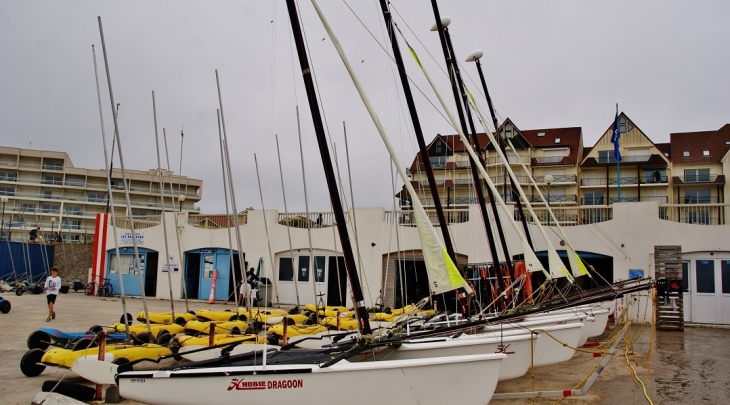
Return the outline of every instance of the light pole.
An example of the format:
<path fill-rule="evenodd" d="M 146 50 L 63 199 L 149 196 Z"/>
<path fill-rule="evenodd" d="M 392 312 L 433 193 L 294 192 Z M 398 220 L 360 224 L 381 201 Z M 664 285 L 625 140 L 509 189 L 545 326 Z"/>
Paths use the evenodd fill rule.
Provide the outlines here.
<path fill-rule="evenodd" d="M 550 225 L 550 215 L 549 210 L 550 210 L 549 206 L 550 202 L 550 188 L 551 184 L 555 181 L 554 177 L 550 174 L 547 174 L 544 178 L 544 180 L 547 185 L 547 199 L 546 203 L 548 210 L 548 219 L 547 223 L 549 227 Z"/>
<path fill-rule="evenodd" d="M 5 206 L 8 200 L 9 199 L 5 196 L 3 196 L 0 200 L 2 203 L 2 223 L 0 223 L 0 239 L 4 238 L 3 237 L 4 223 L 4 212 Z"/>
<path fill-rule="evenodd" d="M 55 225 L 56 219 L 55 217 L 51 217 L 52 227 L 51 226 L 52 235 L 54 243 L 54 245 L 56 240 L 55 231 Z"/>
<path fill-rule="evenodd" d="M 186 198 L 185 195 L 181 194 L 179 196 L 178 194 L 179 207 L 179 211 L 182 212 L 182 205 Z"/>

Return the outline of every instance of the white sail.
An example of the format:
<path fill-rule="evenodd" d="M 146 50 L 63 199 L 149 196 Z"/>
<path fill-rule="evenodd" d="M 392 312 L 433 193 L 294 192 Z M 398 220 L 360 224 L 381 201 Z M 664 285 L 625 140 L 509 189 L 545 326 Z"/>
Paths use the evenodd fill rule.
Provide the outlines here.
<path fill-rule="evenodd" d="M 442 293 L 464 287 L 469 294 L 473 293 L 449 256 L 417 196 L 403 167 L 398 158 L 380 121 L 350 64 L 337 38 L 330 28 L 317 4 L 313 1 L 314 6 L 331 40 L 343 62 L 390 155 L 393 162 L 411 197 L 417 226 L 422 244 L 422 249 L 429 280 L 429 286 L 431 293 L 436 294 Z"/>

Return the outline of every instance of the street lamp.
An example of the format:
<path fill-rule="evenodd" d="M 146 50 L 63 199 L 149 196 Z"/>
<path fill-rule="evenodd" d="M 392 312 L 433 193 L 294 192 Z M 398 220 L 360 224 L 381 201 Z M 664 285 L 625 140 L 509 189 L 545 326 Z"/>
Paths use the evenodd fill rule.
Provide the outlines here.
<path fill-rule="evenodd" d="M 550 215 L 549 210 L 550 210 L 549 206 L 550 200 L 550 188 L 551 184 L 555 181 L 554 177 L 550 174 L 547 174 L 544 178 L 544 180 L 547 185 L 547 199 L 546 203 L 548 210 L 548 219 L 547 223 L 549 227 L 550 225 Z"/>
<path fill-rule="evenodd" d="M 182 210 L 182 205 L 186 198 L 185 195 L 181 194 L 179 196 L 178 194 L 179 208 L 180 213 Z"/>
<path fill-rule="evenodd" d="M 56 239 L 55 232 L 55 225 L 56 219 L 55 217 L 51 217 L 52 226 L 51 229 L 52 237 L 55 244 Z"/>
<path fill-rule="evenodd" d="M 3 196 L 0 200 L 2 203 L 2 223 L 0 223 L 0 239 L 4 238 L 3 237 L 4 219 L 4 212 L 5 206 L 8 200 L 9 199 L 5 196 Z"/>

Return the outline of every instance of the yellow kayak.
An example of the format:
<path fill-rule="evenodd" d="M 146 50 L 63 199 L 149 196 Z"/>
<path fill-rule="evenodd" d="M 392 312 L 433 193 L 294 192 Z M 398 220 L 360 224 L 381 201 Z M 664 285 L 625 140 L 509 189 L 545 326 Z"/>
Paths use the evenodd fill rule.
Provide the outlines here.
<path fill-rule="evenodd" d="M 300 326 L 291 325 L 287 327 L 287 338 L 291 337 L 303 335 L 312 335 L 323 332 L 325 332 L 329 329 L 327 327 L 322 325 L 318 325 Z M 267 331 L 269 338 L 279 339 L 283 337 L 283 324 L 272 325 Z"/>
<path fill-rule="evenodd" d="M 253 334 L 241 335 L 222 335 L 214 335 L 214 345 L 238 342 L 249 344 L 252 343 L 265 343 L 265 338 Z M 178 339 L 178 343 L 181 347 L 190 346 L 209 346 L 209 337 L 207 336 L 201 337 L 187 336 L 183 336 Z"/>
<path fill-rule="evenodd" d="M 215 333 L 224 335 L 228 334 L 235 335 L 240 335 L 246 331 L 249 326 L 246 322 L 240 321 L 211 321 L 216 323 L 215 329 Z M 184 327 L 186 334 L 190 335 L 209 334 L 210 330 L 210 322 L 190 321 Z"/>
<path fill-rule="evenodd" d="M 104 361 L 112 362 L 116 364 L 123 364 L 127 362 L 142 359 L 157 359 L 158 357 L 173 354 L 169 348 L 153 344 L 146 344 L 141 346 L 123 345 L 107 345 L 105 351 L 105 356 Z M 52 366 L 57 366 L 66 368 L 70 368 L 76 360 L 82 357 L 88 357 L 97 360 L 99 351 L 98 347 L 74 351 L 61 348 L 54 348 L 46 352 L 41 359 L 41 363 Z"/>
<path fill-rule="evenodd" d="M 169 324 L 173 323 L 172 313 L 155 313 L 149 312 L 149 317 L 150 323 L 161 324 Z M 188 313 L 176 313 L 175 316 L 174 323 L 178 324 L 182 326 L 187 322 L 197 320 L 196 315 Z M 136 319 L 142 323 L 146 323 L 145 313 L 143 311 L 138 313 Z"/>
<path fill-rule="evenodd" d="M 150 328 L 152 332 L 152 338 L 148 337 L 147 324 L 137 324 L 129 326 L 129 330 L 134 342 L 146 343 L 152 340 L 159 344 L 166 344 L 171 340 L 173 336 L 184 332 L 184 327 L 177 324 L 151 324 Z M 108 328 L 108 333 L 125 333 L 125 324 L 115 323 Z"/>

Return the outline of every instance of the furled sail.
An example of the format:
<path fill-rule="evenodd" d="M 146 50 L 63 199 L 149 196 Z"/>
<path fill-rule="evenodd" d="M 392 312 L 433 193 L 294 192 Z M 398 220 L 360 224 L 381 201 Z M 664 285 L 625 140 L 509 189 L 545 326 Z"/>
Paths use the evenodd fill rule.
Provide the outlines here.
<path fill-rule="evenodd" d="M 337 38 L 327 23 L 325 18 L 317 4 L 313 2 L 314 7 L 345 66 L 388 151 L 392 160 L 412 199 L 414 215 L 422 244 L 422 250 L 429 280 L 430 293 L 437 294 L 461 288 L 465 288 L 468 293 L 473 293 L 447 253 L 433 226 L 417 196 L 403 167 L 399 160 L 381 123 L 368 98 L 361 86 Z"/>

